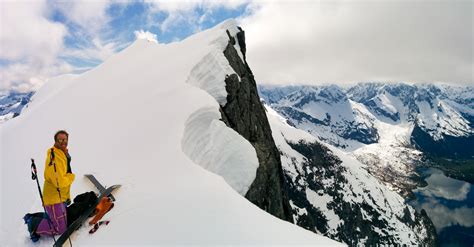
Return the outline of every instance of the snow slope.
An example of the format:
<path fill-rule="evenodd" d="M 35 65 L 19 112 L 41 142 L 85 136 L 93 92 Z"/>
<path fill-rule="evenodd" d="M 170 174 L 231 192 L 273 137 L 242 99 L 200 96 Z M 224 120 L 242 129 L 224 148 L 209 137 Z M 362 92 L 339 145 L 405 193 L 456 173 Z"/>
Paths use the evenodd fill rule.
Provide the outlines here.
<path fill-rule="evenodd" d="M 94 235 L 89 235 L 84 227 L 70 238 L 76 246 L 101 245 L 181 245 L 185 244 L 218 245 L 336 245 L 340 244 L 272 216 L 252 204 L 242 196 L 254 176 L 256 155 L 245 140 L 219 122 L 219 105 L 225 92 L 224 75 L 231 72 L 219 62 L 205 67 L 209 54 L 216 56 L 214 61 L 222 62 L 220 46 L 227 41 L 226 28 L 235 34 L 235 21 L 227 21 L 214 28 L 195 35 L 183 41 L 164 45 L 139 39 L 129 47 L 94 69 L 74 78 L 68 77 L 64 79 L 65 86 L 51 87 L 46 86 L 38 92 L 40 99 L 33 101 L 26 112 L 0 126 L 0 200 L 0 246 L 33 246 L 21 218 L 26 212 L 41 211 L 41 205 L 35 182 L 31 180 L 29 158 L 36 158 L 41 180 L 46 150 L 53 144 L 53 135 L 57 129 L 66 129 L 70 134 L 69 146 L 72 157 L 72 170 L 77 175 L 71 191 L 72 195 L 96 189 L 82 175 L 92 172 L 105 186 L 119 183 L 123 185 L 115 194 L 117 201 L 114 208 L 105 218 L 112 220 L 111 224 L 102 228 Z M 201 84 L 196 75 L 215 76 L 208 84 Z M 52 239 L 42 238 L 37 246 L 51 246 Z M 192 138 L 196 132 L 209 138 L 206 139 Z M 240 156 L 236 158 L 230 150 L 241 150 Z M 251 164 L 238 169 L 232 168 L 243 163 Z M 246 177 L 240 182 L 234 181 L 237 176 Z M 197 87 L 204 85 L 206 90 L 213 89 L 209 93 Z"/>
<path fill-rule="evenodd" d="M 311 206 L 320 211 L 326 220 L 327 228 L 324 234 L 332 238 L 344 240 L 359 245 L 382 245 L 393 244 L 423 245 L 429 236 L 427 231 L 413 207 L 406 205 L 403 197 L 383 184 L 374 176 L 367 171 L 367 166 L 361 163 L 350 154 L 330 145 L 322 144 L 327 148 L 329 155 L 321 162 L 329 162 L 329 157 L 334 155 L 340 160 L 340 164 L 313 166 L 305 166 L 306 157 L 292 147 L 290 143 L 319 143 L 318 138 L 302 130 L 289 126 L 284 118 L 271 108 L 267 106 L 268 118 L 271 126 L 274 139 L 282 155 L 282 165 L 291 182 L 296 185 L 309 202 Z M 307 208 L 299 208 L 291 201 L 293 209 L 298 212 L 294 217 L 296 222 L 301 217 L 314 216 L 307 213 Z M 355 219 L 351 215 L 362 214 L 362 219 L 354 224 Z M 369 235 L 373 238 L 376 233 L 380 236 L 367 243 L 368 237 L 360 238 Z M 322 185 L 315 190 L 314 181 Z M 350 204 L 350 210 L 344 207 Z M 358 229 L 346 229 L 354 227 L 356 225 Z M 320 228 L 315 230 L 320 233 Z M 349 236 L 343 236 L 349 232 Z M 319 175 L 312 174 L 313 171 Z"/>

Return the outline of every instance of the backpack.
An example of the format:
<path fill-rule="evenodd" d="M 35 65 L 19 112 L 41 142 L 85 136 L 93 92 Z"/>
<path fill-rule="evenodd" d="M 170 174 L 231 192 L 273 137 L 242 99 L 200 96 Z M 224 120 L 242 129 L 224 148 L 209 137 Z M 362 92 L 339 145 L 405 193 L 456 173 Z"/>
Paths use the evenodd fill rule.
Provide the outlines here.
<path fill-rule="evenodd" d="M 88 192 L 86 192 L 75 197 L 72 204 L 71 205 L 67 207 L 67 220 L 68 226 L 70 225 L 90 208 L 94 206 L 97 203 L 98 199 L 97 195 L 92 191 Z"/>

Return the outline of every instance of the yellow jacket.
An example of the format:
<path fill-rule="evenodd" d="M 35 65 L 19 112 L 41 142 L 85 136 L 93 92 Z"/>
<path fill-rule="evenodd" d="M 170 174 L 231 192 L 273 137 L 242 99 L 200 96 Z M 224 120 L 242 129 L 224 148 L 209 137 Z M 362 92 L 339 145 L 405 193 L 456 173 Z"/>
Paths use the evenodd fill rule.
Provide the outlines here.
<path fill-rule="evenodd" d="M 64 152 L 60 149 L 53 147 L 54 153 L 54 160 L 50 166 L 51 154 L 51 148 L 47 150 L 47 155 L 45 165 L 44 176 L 45 180 L 43 188 L 43 197 L 45 205 L 51 205 L 66 201 L 68 198 L 70 201 L 70 187 L 75 178 L 75 175 L 71 173 L 67 173 L 67 158 Z M 61 198 L 59 200 L 58 186 L 60 190 Z M 54 163 L 56 167 L 56 171 L 55 173 Z"/>

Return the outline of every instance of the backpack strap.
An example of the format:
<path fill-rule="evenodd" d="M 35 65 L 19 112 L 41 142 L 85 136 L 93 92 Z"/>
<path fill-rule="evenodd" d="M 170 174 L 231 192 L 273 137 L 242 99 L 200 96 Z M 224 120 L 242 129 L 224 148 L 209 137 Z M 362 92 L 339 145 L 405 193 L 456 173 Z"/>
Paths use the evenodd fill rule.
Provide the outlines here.
<path fill-rule="evenodd" d="M 55 156 L 54 152 L 54 148 L 52 146 L 50 153 L 50 161 L 49 166 L 53 165 L 54 160 Z"/>
<path fill-rule="evenodd" d="M 54 166 L 54 170 L 57 184 L 57 190 L 59 194 L 60 199 L 61 198 L 60 189 L 59 181 L 57 172 L 56 167 L 56 165 L 54 161 L 55 156 L 54 151 L 54 147 L 51 148 L 50 157 L 50 161 L 49 166 L 53 165 Z"/>

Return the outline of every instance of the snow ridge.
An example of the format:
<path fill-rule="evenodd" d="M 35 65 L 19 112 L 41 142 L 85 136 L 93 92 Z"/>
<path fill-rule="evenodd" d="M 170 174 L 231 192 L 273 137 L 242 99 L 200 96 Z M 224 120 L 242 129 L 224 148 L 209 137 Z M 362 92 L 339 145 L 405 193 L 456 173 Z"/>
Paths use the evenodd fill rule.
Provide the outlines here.
<path fill-rule="evenodd" d="M 86 227 L 79 229 L 71 238 L 75 246 L 130 245 L 310 245 L 338 246 L 342 244 L 303 229 L 268 214 L 251 203 L 229 185 L 243 193 L 249 180 L 233 181 L 237 176 L 249 176 L 245 169 L 253 169 L 255 151 L 251 152 L 247 144 L 219 122 L 219 102 L 207 92 L 187 82 L 194 67 L 217 47 L 209 44 L 218 39 L 228 39 L 225 29 L 236 22 L 230 21 L 221 26 L 202 32 L 182 41 L 169 44 L 158 44 L 144 40 L 138 40 L 94 69 L 77 76 L 58 91 L 54 93 L 54 87 L 45 87 L 36 94 L 45 96 L 32 101 L 28 110 L 19 116 L 0 125 L 1 150 L 0 161 L 0 195 L 2 203 L 0 207 L 0 246 L 33 246 L 21 218 L 25 213 L 42 211 L 37 189 L 29 174 L 29 157 L 37 160 L 39 179 L 43 181 L 41 161 L 45 156 L 45 152 L 52 144 L 52 135 L 59 129 L 66 129 L 70 133 L 69 150 L 73 157 L 72 168 L 77 177 L 70 191 L 73 196 L 95 189 L 82 175 L 92 173 L 105 185 L 122 184 L 121 189 L 114 195 L 117 200 L 114 209 L 106 215 L 114 223 L 96 235 L 90 236 Z M 230 163 L 251 163 L 240 172 L 226 166 L 212 167 L 210 159 L 217 164 Z M 34 246 L 51 246 L 54 241 L 50 238 L 42 238 Z M 240 153 L 225 153 L 220 157 L 209 153 L 227 149 Z M 191 157 L 210 169 L 222 175 L 209 171 L 194 162 Z M 210 66 L 209 74 L 223 68 Z M 224 77 L 216 81 L 222 88 Z M 209 141 L 205 143 L 199 142 L 201 138 Z"/>
<path fill-rule="evenodd" d="M 224 31 L 228 30 L 231 36 L 235 36 L 238 31 L 235 21 L 229 20 L 215 27 L 223 32 L 223 35 L 208 43 L 210 47 L 210 52 L 202 58 L 202 59 L 192 70 L 187 80 L 188 83 L 202 89 L 207 92 L 216 99 L 220 106 L 224 106 L 227 102 L 227 93 L 225 89 L 225 82 L 224 80 L 227 75 L 235 74 L 224 55 L 223 52 L 228 42 L 228 38 Z M 235 43 L 236 50 L 238 51 L 241 58 L 243 61 L 243 57 L 241 54 L 239 45 Z"/>
<path fill-rule="evenodd" d="M 193 113 L 187 121 L 182 143 L 183 151 L 196 163 L 208 170 L 222 176 L 229 184 L 233 188 L 240 194 L 244 196 L 250 187 L 256 176 L 256 171 L 259 165 L 255 150 L 249 142 L 232 129 L 227 127 L 220 119 L 219 107 L 212 108 L 203 108 Z M 229 74 L 236 74 L 229 64 L 223 53 L 229 41 L 226 31 L 233 37 L 239 31 L 234 20 L 229 20 L 217 26 L 215 29 L 220 31 L 221 35 L 209 42 L 208 46 L 209 52 L 194 66 L 189 75 L 186 82 L 203 90 L 215 99 L 220 106 L 226 105 L 227 101 L 227 95 L 225 79 Z M 241 51 L 237 43 L 236 50 Z"/>
<path fill-rule="evenodd" d="M 187 121 L 182 141 L 183 152 L 190 157 L 195 163 L 212 172 L 221 175 L 230 186 L 244 197 L 256 175 L 256 170 L 259 165 L 255 150 L 251 144 L 241 136 L 233 130 L 229 128 L 220 120 L 220 113 L 214 108 L 203 108 L 192 114 Z"/>

